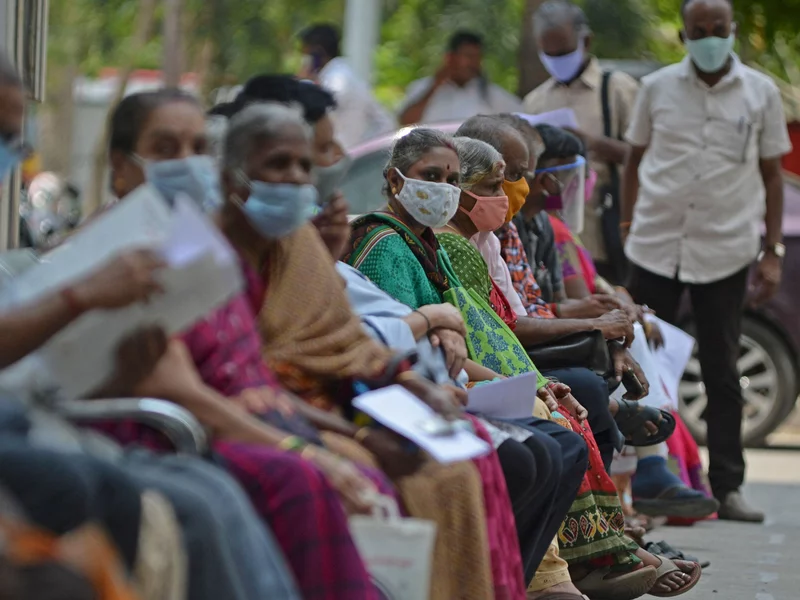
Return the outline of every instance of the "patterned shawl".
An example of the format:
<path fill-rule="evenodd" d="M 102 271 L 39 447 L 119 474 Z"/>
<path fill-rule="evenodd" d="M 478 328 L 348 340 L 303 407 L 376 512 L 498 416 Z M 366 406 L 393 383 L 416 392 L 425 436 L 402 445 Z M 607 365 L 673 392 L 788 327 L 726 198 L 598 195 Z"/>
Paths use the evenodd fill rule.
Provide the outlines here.
<path fill-rule="evenodd" d="M 415 235 L 397 216 L 389 212 L 379 211 L 362 216 L 351 223 L 352 232 L 349 244 L 342 261 L 353 266 L 355 260 L 382 237 L 381 233 L 394 232 L 399 234 L 417 259 L 424 270 L 428 279 L 438 290 L 442 294 L 451 287 L 446 274 L 440 269 L 437 258 L 439 244 L 431 228 L 426 228 L 420 236 Z"/>

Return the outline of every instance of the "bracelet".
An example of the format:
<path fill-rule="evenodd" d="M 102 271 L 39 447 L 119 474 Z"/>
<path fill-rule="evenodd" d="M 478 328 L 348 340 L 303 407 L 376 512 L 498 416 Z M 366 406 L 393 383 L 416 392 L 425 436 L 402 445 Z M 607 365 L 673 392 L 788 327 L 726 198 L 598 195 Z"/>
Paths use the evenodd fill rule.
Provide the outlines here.
<path fill-rule="evenodd" d="M 279 442 L 278 447 L 283 450 L 290 451 L 302 451 L 306 449 L 307 443 L 303 439 L 298 436 L 291 435 L 286 437 Z"/>
<path fill-rule="evenodd" d="M 418 314 L 423 317 L 426 323 L 427 328 L 426 330 L 426 334 L 432 330 L 432 325 L 430 320 L 427 315 L 426 315 L 416 308 L 413 312 Z"/>
<path fill-rule="evenodd" d="M 369 427 L 362 427 L 357 431 L 353 437 L 354 441 L 359 442 L 357 443 L 362 444 L 365 440 L 372 432 Z"/>
<path fill-rule="evenodd" d="M 60 290 L 60 295 L 70 310 L 75 316 L 79 316 L 85 312 L 85 308 L 76 295 L 73 287 L 67 287 Z"/>

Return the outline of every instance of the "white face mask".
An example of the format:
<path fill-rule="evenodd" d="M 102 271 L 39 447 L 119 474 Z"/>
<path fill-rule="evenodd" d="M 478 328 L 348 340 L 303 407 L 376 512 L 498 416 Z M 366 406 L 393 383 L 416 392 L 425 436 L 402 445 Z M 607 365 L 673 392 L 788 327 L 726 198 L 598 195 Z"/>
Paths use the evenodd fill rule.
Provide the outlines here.
<path fill-rule="evenodd" d="M 397 172 L 404 181 L 403 187 L 397 195 L 397 199 L 408 212 L 417 222 L 426 227 L 435 228 L 443 227 L 452 219 L 458 208 L 461 189 L 447 183 L 439 183 L 406 178 L 398 169 Z"/>

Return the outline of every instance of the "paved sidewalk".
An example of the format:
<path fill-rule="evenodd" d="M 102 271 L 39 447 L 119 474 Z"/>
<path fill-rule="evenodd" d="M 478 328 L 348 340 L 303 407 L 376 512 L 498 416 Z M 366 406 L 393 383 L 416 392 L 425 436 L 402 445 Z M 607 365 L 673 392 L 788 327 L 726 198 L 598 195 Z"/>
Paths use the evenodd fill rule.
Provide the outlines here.
<path fill-rule="evenodd" d="M 691 592 L 679 597 L 688 600 L 800 600 L 800 452 L 757 450 L 748 452 L 749 482 L 745 492 L 748 499 L 767 512 L 768 518 L 764 526 L 715 522 L 700 523 L 690 528 L 658 528 L 646 538 L 655 541 L 664 539 L 677 548 L 712 562 L 697 587 Z"/>

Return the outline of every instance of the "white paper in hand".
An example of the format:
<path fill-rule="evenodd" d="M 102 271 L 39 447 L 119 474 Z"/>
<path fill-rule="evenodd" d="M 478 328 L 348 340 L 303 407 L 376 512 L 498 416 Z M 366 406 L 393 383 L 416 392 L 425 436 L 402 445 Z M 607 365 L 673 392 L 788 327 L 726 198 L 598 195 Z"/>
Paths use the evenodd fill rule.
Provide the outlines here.
<path fill-rule="evenodd" d="M 691 358 L 695 345 L 695 339 L 687 333 L 655 316 L 649 315 L 647 319 L 657 324 L 661 331 L 664 342 L 663 347 L 653 351 L 654 358 L 661 368 L 662 381 L 670 398 L 673 408 L 677 409 L 678 405 L 680 383 L 687 366 Z"/>
<path fill-rule="evenodd" d="M 437 436 L 426 433 L 419 425 L 436 416 L 431 408 L 400 386 L 391 386 L 382 389 L 366 393 L 354 399 L 353 405 L 383 425 L 417 444 L 441 464 L 467 460 L 488 454 L 492 450 L 491 446 L 473 434 L 465 431 L 459 431 L 450 436 Z"/>
<path fill-rule="evenodd" d="M 180 332 L 212 311 L 241 289 L 242 279 L 235 254 L 216 228 L 187 197 L 177 197 L 175 208 L 170 210 L 155 190 L 145 184 L 121 203 L 76 233 L 66 245 L 45 256 L 44 262 L 26 272 L 11 286 L 20 288 L 13 296 L 16 301 L 27 301 L 69 284 L 95 270 L 116 255 L 137 248 L 149 248 L 164 255 L 169 265 L 159 275 L 165 293 L 152 298 L 148 304 L 139 303 L 123 309 L 111 311 L 92 311 L 52 338 L 39 352 L 40 358 L 65 397 L 81 397 L 104 383 L 113 372 L 115 355 L 120 342 L 136 330 L 147 325 L 160 325 L 170 335 Z"/>
<path fill-rule="evenodd" d="M 467 410 L 485 415 L 489 417 L 513 419 L 532 417 L 537 390 L 537 384 L 538 378 L 535 372 L 500 380 L 474 387 L 469 390 Z"/>

